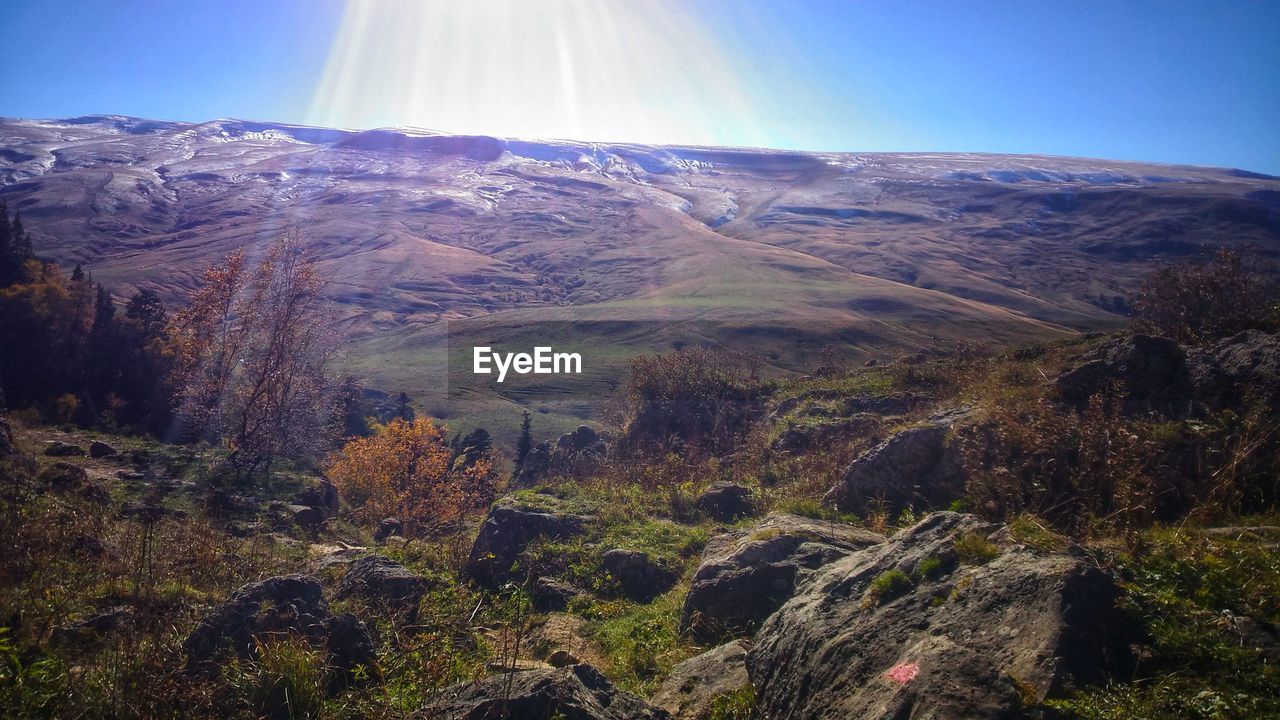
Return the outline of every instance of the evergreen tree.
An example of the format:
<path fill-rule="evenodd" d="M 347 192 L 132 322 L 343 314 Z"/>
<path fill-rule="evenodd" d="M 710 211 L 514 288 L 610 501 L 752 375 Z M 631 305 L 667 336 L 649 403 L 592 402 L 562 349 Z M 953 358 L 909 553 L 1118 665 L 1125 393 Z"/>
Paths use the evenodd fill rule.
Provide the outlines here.
<path fill-rule="evenodd" d="M 415 418 L 415 414 L 409 403 L 409 398 L 406 392 L 402 391 L 399 395 L 397 400 L 398 402 L 397 417 L 407 422 L 412 422 Z"/>
<path fill-rule="evenodd" d="M 160 298 L 155 292 L 149 289 L 141 289 L 130 299 L 126 306 L 125 313 L 127 318 L 138 321 L 143 327 L 148 337 L 156 337 L 167 323 L 167 316 Z"/>
<path fill-rule="evenodd" d="M 11 283 L 16 275 L 16 260 L 13 254 L 12 236 L 7 207 L 4 203 L 0 201 L 0 287 L 6 286 Z"/>
<path fill-rule="evenodd" d="M 93 334 L 99 334 L 105 332 L 114 319 L 116 309 L 110 294 L 101 283 L 96 283 L 96 290 L 95 311 L 92 329 Z"/>
<path fill-rule="evenodd" d="M 85 280 L 85 274 L 81 264 L 77 263 L 74 268 L 70 279 L 74 282 L 80 282 Z"/>
<path fill-rule="evenodd" d="M 523 465 L 525 459 L 533 447 L 533 442 L 531 434 L 531 417 L 529 411 L 524 409 L 521 427 L 521 433 L 517 445 L 517 451 L 515 464 L 517 469 Z"/>
<path fill-rule="evenodd" d="M 483 428 L 477 428 L 465 436 L 457 446 L 460 450 L 457 454 L 463 457 L 465 466 L 473 465 L 476 461 L 486 457 L 492 448 L 492 438 L 489 432 Z"/>

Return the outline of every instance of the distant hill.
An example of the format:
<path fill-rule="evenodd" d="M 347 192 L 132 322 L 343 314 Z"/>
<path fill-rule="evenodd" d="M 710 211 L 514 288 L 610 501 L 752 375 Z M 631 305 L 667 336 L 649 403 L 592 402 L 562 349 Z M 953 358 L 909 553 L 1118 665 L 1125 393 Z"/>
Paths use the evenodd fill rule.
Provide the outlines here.
<path fill-rule="evenodd" d="M 1052 157 L 975 154 L 802 153 L 765 150 L 517 140 L 392 128 L 360 132 L 230 120 L 193 124 L 93 115 L 67 120 L 0 120 L 0 198 L 30 219 L 39 251 L 64 263 L 80 262 L 117 291 L 145 285 L 175 302 L 203 268 L 234 248 L 257 248 L 287 224 L 299 226 L 322 258 L 350 345 L 349 362 L 380 389 L 410 391 L 423 410 L 499 426 L 518 421 L 513 401 L 544 411 L 548 432 L 589 416 L 628 355 L 695 342 L 732 345 L 779 371 L 805 368 L 825 344 L 858 362 L 958 340 L 1011 344 L 1115 324 L 1126 311 L 1123 298 L 1156 263 L 1218 247 L 1256 244 L 1266 256 L 1280 255 L 1280 178 L 1236 170 Z M 577 339 L 608 356 L 587 394 L 571 382 L 511 389 L 502 396 L 471 388 L 446 396 L 442 368 L 446 322 L 494 340 L 536 341 L 543 320 L 568 343 L 575 325 L 591 330 Z"/>

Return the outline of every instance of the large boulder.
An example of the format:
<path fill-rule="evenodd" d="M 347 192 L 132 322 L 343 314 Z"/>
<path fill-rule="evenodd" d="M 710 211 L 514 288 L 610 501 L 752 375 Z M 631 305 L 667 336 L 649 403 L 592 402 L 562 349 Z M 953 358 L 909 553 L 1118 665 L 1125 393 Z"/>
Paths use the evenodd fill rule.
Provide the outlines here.
<path fill-rule="evenodd" d="M 322 477 L 318 485 L 305 487 L 294 495 L 292 504 L 310 507 L 318 509 L 326 519 L 338 516 L 340 509 L 340 499 L 336 487 L 326 478 Z"/>
<path fill-rule="evenodd" d="M 421 720 L 489 720 L 525 718 L 533 719 L 556 718 L 563 720 L 666 720 L 670 717 L 665 710 L 651 705 L 639 697 L 616 689 L 600 672 L 590 665 L 578 664 L 558 669 L 540 669 L 497 675 L 448 688 L 412 717 Z"/>
<path fill-rule="evenodd" d="M 948 443 L 954 416 L 936 418 L 925 425 L 901 431 L 859 457 L 846 469 L 840 482 L 825 494 L 824 501 L 846 511 L 865 512 L 875 504 L 882 504 L 890 513 L 906 507 L 933 508 L 946 505 L 963 494 L 965 477 L 959 453 Z"/>
<path fill-rule="evenodd" d="M 373 538 L 376 544 L 385 544 L 388 538 L 395 536 L 403 537 L 403 523 L 397 518 L 388 517 L 380 521 L 378 526 L 375 531 Z"/>
<path fill-rule="evenodd" d="M 747 659 L 762 718 L 881 718 L 1022 717 L 1025 708 L 1080 683 L 1102 680 L 1106 671 L 1127 666 L 1125 623 L 1116 603 L 1120 592 L 1110 576 L 1075 553 L 1043 553 L 1011 543 L 1003 547 L 988 543 L 1006 534 L 975 516 L 946 512 L 934 514 L 889 540 L 824 566 L 759 629 Z"/>
<path fill-rule="evenodd" d="M 493 588 L 510 579 L 513 565 L 530 542 L 538 538 L 563 539 L 583 532 L 586 518 L 558 509 L 555 500 L 549 496 L 540 496 L 546 507 L 532 508 L 511 499 L 500 500 L 490 510 L 477 536 L 464 570 L 465 575 L 483 586 Z"/>
<path fill-rule="evenodd" d="M 701 494 L 696 504 L 699 509 L 713 519 L 723 522 L 731 522 L 741 518 L 748 517 L 756 513 L 756 508 L 751 490 L 744 486 L 727 481 L 717 481 Z"/>
<path fill-rule="evenodd" d="M 114 606 L 94 613 L 84 618 L 57 627 L 52 631 L 51 641 L 54 645 L 83 647 L 97 643 L 110 633 L 120 630 L 132 621 L 134 615 L 133 608 L 126 606 Z"/>
<path fill-rule="evenodd" d="M 534 609 L 543 612 L 560 611 L 566 609 L 571 601 L 583 594 L 582 590 L 564 581 L 548 577 L 539 577 L 534 580 L 529 589 L 529 593 Z"/>
<path fill-rule="evenodd" d="M 1280 334 L 1269 334 L 1254 330 L 1243 332 L 1219 342 L 1203 350 L 1188 351 L 1188 365 L 1197 400 L 1209 409 L 1240 408 L 1243 399 L 1273 409 L 1280 409 Z"/>
<path fill-rule="evenodd" d="M 416 619 L 419 604 L 426 589 L 422 579 L 394 561 L 379 555 L 367 555 L 351 562 L 339 588 L 339 597 L 359 597 L 377 606 L 405 616 L 410 623 Z"/>
<path fill-rule="evenodd" d="M 629 598 L 641 602 L 647 602 L 670 589 L 679 578 L 679 573 L 650 558 L 648 554 L 641 551 L 622 549 L 613 549 L 604 553 L 601 563 L 603 567 L 619 584 L 624 595 Z"/>
<path fill-rule="evenodd" d="M 684 604 L 680 621 L 680 629 L 705 643 L 727 637 L 750 635 L 765 619 L 792 596 L 796 589 L 813 570 L 853 552 L 883 541 L 882 536 L 860 528 L 787 514 L 773 514 L 751 528 L 729 532 L 715 537 L 708 543 Z"/>
<path fill-rule="evenodd" d="M 653 703 L 668 711 L 676 720 L 702 720 L 707 717 L 717 698 L 739 690 L 750 684 L 746 666 L 747 644 L 742 640 L 735 640 L 677 664 L 652 699 Z"/>
<path fill-rule="evenodd" d="M 232 656 L 247 659 L 255 657 L 258 642 L 290 636 L 302 637 L 314 646 L 328 650 L 332 665 L 348 675 L 359 665 L 376 672 L 376 657 L 371 640 L 363 623 L 350 614 L 332 615 L 324 598 L 321 585 L 315 578 L 303 575 L 286 575 L 272 578 L 243 586 L 203 618 L 184 642 L 188 671 L 213 672 L 221 661 Z"/>
<path fill-rule="evenodd" d="M 1161 337 L 1135 335 L 1108 341 L 1083 357 L 1084 363 L 1058 376 L 1055 385 L 1061 399 L 1068 404 L 1080 408 L 1085 407 L 1093 396 L 1118 388 L 1124 399 L 1124 409 L 1129 413 L 1154 412 L 1178 416 L 1191 412 L 1193 401 L 1193 385 L 1188 367 L 1186 351 L 1174 341 Z"/>

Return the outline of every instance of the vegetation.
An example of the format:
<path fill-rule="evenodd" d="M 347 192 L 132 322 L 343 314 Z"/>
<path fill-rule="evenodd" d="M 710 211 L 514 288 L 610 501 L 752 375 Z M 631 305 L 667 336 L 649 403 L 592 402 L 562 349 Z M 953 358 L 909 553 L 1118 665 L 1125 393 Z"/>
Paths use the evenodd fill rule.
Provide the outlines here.
<path fill-rule="evenodd" d="M 1209 263 L 1186 262 L 1159 269 L 1145 281 L 1132 303 L 1134 330 L 1165 336 L 1186 344 L 1202 344 L 1250 329 L 1273 331 L 1280 327 L 1280 288 L 1273 282 L 1274 272 L 1265 272 L 1256 253 L 1227 250 L 1220 250 Z"/>

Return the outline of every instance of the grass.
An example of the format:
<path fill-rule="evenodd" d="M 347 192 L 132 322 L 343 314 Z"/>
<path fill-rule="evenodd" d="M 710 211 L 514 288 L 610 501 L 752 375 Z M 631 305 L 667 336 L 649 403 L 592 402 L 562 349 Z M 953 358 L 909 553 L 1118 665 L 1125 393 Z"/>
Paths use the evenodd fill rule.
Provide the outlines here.
<path fill-rule="evenodd" d="M 876 577 L 869 585 L 868 598 L 872 604 L 882 604 L 890 601 L 905 594 L 915 587 L 915 581 L 905 572 L 896 568 L 887 571 Z"/>
<path fill-rule="evenodd" d="M 954 549 L 959 561 L 964 564 L 973 565 L 979 565 L 987 563 L 999 555 L 1000 551 L 998 546 L 990 542 L 982 535 L 978 533 L 968 533 L 955 540 Z"/>
<path fill-rule="evenodd" d="M 611 616 L 595 621 L 591 629 L 592 637 L 609 661 L 612 679 L 623 689 L 647 696 L 657 688 L 677 663 L 697 653 L 698 649 L 678 634 L 678 623 L 687 586 L 680 586 L 647 604 L 624 602 L 617 603 L 608 611 Z"/>

